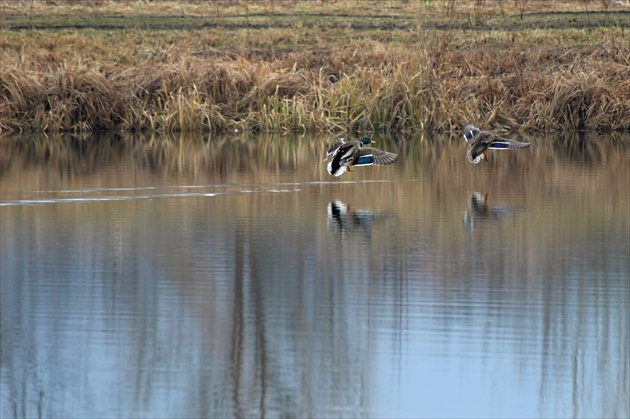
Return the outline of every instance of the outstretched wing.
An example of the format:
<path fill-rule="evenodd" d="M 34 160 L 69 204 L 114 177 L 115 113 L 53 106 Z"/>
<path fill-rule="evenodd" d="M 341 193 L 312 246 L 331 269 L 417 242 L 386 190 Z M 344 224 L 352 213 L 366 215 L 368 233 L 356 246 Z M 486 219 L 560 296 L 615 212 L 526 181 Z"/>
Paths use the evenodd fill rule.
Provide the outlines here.
<path fill-rule="evenodd" d="M 345 143 L 343 138 L 337 138 L 330 146 L 327 151 L 326 157 L 325 157 L 324 161 L 331 157 L 341 146 Z"/>
<path fill-rule="evenodd" d="M 521 142 L 517 141 L 498 137 L 498 138 L 491 143 L 488 148 L 490 149 L 507 150 L 513 150 L 520 149 L 528 147 L 531 143 Z"/>
<path fill-rule="evenodd" d="M 360 150 L 359 157 L 355 164 L 356 166 L 367 165 L 386 165 L 394 163 L 399 157 L 399 155 L 394 153 L 384 151 L 373 148 L 368 147 L 364 147 Z"/>

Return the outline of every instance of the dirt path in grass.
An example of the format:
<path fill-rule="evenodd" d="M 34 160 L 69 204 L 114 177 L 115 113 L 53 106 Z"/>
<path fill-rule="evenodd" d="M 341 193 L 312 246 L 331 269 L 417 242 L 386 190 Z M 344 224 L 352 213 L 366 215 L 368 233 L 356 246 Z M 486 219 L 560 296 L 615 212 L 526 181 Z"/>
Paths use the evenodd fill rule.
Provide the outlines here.
<path fill-rule="evenodd" d="M 451 30 L 456 28 L 482 30 L 500 30 L 517 31 L 537 28 L 553 30 L 566 29 L 579 29 L 611 26 L 630 28 L 630 11 L 588 12 L 540 12 L 521 15 L 513 14 L 490 16 L 478 16 L 463 14 L 451 19 L 420 16 L 375 15 L 308 13 L 293 14 L 285 13 L 260 13 L 212 16 L 177 15 L 137 15 L 105 14 L 96 10 L 89 15 L 64 14 L 32 15 L 25 13 L 6 12 L 0 22 L 6 30 L 16 30 L 35 29 L 39 30 L 86 29 L 114 30 L 123 29 L 168 30 L 194 30 L 210 28 L 222 28 L 227 30 L 289 28 L 295 27 L 306 28 L 320 27 L 353 29 L 359 31 L 368 31 L 372 30 L 391 31 L 414 29 Z"/>

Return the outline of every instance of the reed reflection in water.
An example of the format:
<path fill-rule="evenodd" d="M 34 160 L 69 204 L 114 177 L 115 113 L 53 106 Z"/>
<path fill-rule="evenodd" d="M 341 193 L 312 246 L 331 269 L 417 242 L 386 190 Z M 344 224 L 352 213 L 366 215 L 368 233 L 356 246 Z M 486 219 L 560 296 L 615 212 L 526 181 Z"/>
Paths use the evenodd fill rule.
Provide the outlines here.
<path fill-rule="evenodd" d="M 628 138 L 526 138 L 534 144 L 525 152 L 496 155 L 491 164 L 469 165 L 460 138 L 376 138 L 381 149 L 401 151 L 403 159 L 394 166 L 361 168 L 338 179 L 327 175 L 323 161 L 326 137 L 197 138 L 99 139 L 99 148 L 84 140 L 5 138 L 0 145 L 1 417 L 237 417 L 268 416 L 311 417 L 468 417 L 625 417 L 629 408 L 629 268 L 630 158 Z"/>

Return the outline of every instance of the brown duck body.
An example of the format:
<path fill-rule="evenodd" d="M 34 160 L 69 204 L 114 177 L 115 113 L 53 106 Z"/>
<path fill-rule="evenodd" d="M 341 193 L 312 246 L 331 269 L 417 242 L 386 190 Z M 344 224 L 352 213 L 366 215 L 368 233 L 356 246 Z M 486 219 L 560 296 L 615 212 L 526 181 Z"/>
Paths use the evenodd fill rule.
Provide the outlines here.
<path fill-rule="evenodd" d="M 462 134 L 466 141 L 470 143 L 467 153 L 467 156 L 470 162 L 475 164 L 479 163 L 483 158 L 488 159 L 486 152 L 488 149 L 507 150 L 514 150 L 528 147 L 531 143 L 520 142 L 513 140 L 500 137 L 493 132 L 489 131 L 482 131 L 470 124 L 468 124 L 462 128 Z"/>
<path fill-rule="evenodd" d="M 495 134 L 490 132 L 480 131 L 473 141 L 469 149 L 469 160 L 476 160 L 480 155 L 483 155 L 488 148 L 493 142 L 500 138 Z M 486 158 L 487 161 L 487 155 Z"/>

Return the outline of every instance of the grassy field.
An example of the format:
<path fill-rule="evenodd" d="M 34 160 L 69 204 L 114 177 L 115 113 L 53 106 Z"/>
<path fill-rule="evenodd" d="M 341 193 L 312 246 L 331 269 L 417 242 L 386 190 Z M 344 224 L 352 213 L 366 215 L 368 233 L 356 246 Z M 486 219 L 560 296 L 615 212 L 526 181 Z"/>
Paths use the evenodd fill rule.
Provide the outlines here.
<path fill-rule="evenodd" d="M 0 1 L 0 126 L 1 130 L 66 131 L 114 130 L 135 131 L 373 131 L 456 130 L 468 120 L 482 126 L 527 130 L 630 130 L 630 1 L 444 0 L 399 0 L 381 1 L 337 0 L 163 1 L 47 0 Z"/>

